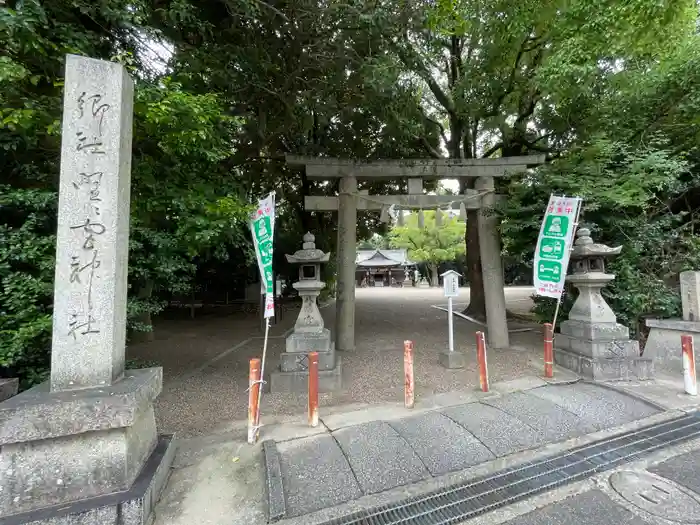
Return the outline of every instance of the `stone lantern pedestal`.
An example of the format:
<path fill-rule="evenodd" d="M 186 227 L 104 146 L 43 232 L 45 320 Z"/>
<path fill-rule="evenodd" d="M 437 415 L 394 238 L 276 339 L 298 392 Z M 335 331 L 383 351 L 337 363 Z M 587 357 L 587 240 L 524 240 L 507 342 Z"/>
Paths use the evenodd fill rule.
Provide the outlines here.
<path fill-rule="evenodd" d="M 317 305 L 317 298 L 326 284 L 320 280 L 320 264 L 329 260 L 329 254 L 323 252 L 315 247 L 315 237 L 310 233 L 306 233 L 303 239 L 302 249 L 287 257 L 288 262 L 299 265 L 299 281 L 293 284 L 302 300 L 302 305 L 292 334 L 287 337 L 285 351 L 281 354 L 279 368 L 271 373 L 270 392 L 306 392 L 308 388 L 308 354 L 314 351 L 319 353 L 319 391 L 326 392 L 337 390 L 342 387 L 342 370 L 340 358 L 336 356 L 334 343 L 332 342 L 330 330 L 324 327 L 324 322 Z"/>
<path fill-rule="evenodd" d="M 629 329 L 618 323 L 614 313 L 601 294 L 601 289 L 614 279 L 614 275 L 605 273 L 604 258 L 619 253 L 622 247 L 610 248 L 604 245 L 593 243 L 588 229 L 580 229 L 577 233 L 577 238 L 571 258 L 574 265 L 574 273 L 566 279 L 578 289 L 579 294 L 570 312 L 567 320 L 562 322 L 560 328 L 561 333 L 555 336 L 554 351 L 555 363 L 573 371 L 588 379 L 605 381 L 609 380 L 652 379 L 654 370 L 653 360 L 640 356 L 639 342 L 629 338 Z"/>

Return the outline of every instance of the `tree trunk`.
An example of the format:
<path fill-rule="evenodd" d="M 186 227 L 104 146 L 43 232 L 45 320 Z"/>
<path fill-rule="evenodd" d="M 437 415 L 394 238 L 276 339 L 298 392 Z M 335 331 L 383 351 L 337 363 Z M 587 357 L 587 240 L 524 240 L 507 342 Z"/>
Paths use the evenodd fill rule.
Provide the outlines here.
<path fill-rule="evenodd" d="M 137 323 L 150 326 L 151 330 L 145 332 L 141 331 L 132 330 L 130 339 L 132 343 L 152 342 L 155 338 L 154 329 L 152 324 L 152 320 L 150 311 L 146 311 L 138 315 L 135 319 Z M 151 298 L 154 286 L 153 281 L 147 280 L 145 284 L 139 288 L 137 295 L 138 299 L 146 300 Z"/>
<path fill-rule="evenodd" d="M 466 278 L 469 283 L 470 293 L 470 303 L 463 312 L 465 314 L 480 320 L 485 320 L 486 316 L 485 309 L 485 297 L 483 283 L 483 276 L 481 264 L 479 242 L 478 222 L 479 218 L 479 210 L 467 210 L 467 221 L 465 234 L 466 252 L 466 265 L 465 274 Z M 462 179 L 460 182 L 460 193 L 464 193 L 465 190 L 469 188 L 473 189 L 475 181 L 474 179 Z"/>
<path fill-rule="evenodd" d="M 439 285 L 438 266 L 436 265 L 429 265 L 429 267 L 431 274 L 431 286 L 436 287 L 440 286 Z"/>

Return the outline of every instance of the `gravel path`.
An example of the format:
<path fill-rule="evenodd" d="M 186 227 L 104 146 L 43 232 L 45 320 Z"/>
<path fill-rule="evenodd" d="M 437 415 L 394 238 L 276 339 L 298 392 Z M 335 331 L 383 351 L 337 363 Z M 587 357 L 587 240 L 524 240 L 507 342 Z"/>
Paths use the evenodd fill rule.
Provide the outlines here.
<path fill-rule="evenodd" d="M 396 401 L 403 399 L 403 340 L 414 340 L 414 365 L 417 397 L 446 392 L 475 389 L 478 385 L 474 333 L 483 327 L 455 317 L 455 348 L 468 356 L 467 368 L 459 370 L 447 370 L 438 365 L 438 353 L 447 347 L 447 313 L 436 309 L 431 305 L 447 306 L 441 289 L 399 288 L 366 288 L 357 290 L 356 333 L 356 351 L 339 353 L 343 360 L 344 391 L 321 395 L 321 406 Z M 262 339 L 255 314 L 239 313 L 227 316 L 165 322 L 156 325 L 156 341 L 129 348 L 130 357 L 154 360 L 164 365 L 164 390 L 156 403 L 160 431 L 178 433 L 183 436 L 208 434 L 246 417 L 248 360 L 262 353 Z M 512 350 L 492 351 L 487 355 L 491 382 L 514 379 L 528 373 L 529 362 L 539 350 L 542 341 L 539 332 L 511 333 Z M 306 404 L 306 395 L 266 394 L 263 398 L 262 413 L 272 415 L 304 413 Z M 281 323 L 272 329 L 268 350 L 269 366 L 275 366 L 284 347 L 284 332 L 292 327 L 296 316 L 294 311 L 287 311 Z M 507 292 L 508 310 L 525 313 L 531 307 L 530 288 L 508 288 Z M 321 310 L 327 326 L 333 331 L 335 308 L 333 304 Z M 468 303 L 468 289 L 463 289 L 458 303 Z"/>

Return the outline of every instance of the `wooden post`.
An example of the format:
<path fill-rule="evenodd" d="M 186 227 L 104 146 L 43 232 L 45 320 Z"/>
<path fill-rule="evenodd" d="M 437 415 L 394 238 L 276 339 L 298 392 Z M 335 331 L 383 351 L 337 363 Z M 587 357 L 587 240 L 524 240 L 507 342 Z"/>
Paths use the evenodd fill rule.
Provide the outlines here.
<path fill-rule="evenodd" d="M 549 378 L 553 378 L 553 327 L 551 323 L 544 323 L 544 377 Z"/>
<path fill-rule="evenodd" d="M 479 331 L 476 332 L 477 350 L 477 358 L 479 370 L 479 375 L 480 387 L 483 392 L 489 392 L 489 383 L 487 366 L 486 349 L 485 337 L 483 332 Z"/>
<path fill-rule="evenodd" d="M 311 427 L 317 427 L 319 423 L 319 373 L 318 369 L 319 361 L 318 352 L 310 352 L 308 355 L 309 370 L 308 385 L 308 422 Z"/>
<path fill-rule="evenodd" d="M 258 435 L 258 404 L 261 373 L 261 360 L 257 358 L 250 359 L 249 382 L 248 430 L 248 444 L 256 444 Z"/>
<path fill-rule="evenodd" d="M 683 371 L 685 392 L 690 395 L 695 396 L 697 395 L 697 383 L 695 366 L 694 343 L 692 335 L 681 335 L 682 347 L 682 355 Z"/>
<path fill-rule="evenodd" d="M 404 364 L 405 386 L 405 408 L 414 408 L 414 381 L 413 358 L 413 342 L 407 339 L 404 343 Z"/>

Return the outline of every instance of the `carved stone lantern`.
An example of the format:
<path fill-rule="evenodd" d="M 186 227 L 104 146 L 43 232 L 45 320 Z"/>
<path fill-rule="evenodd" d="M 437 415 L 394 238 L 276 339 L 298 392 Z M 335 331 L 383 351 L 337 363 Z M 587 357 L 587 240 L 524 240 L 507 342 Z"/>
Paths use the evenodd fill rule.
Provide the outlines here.
<path fill-rule="evenodd" d="M 615 314 L 602 295 L 601 290 L 610 282 L 615 279 L 614 275 L 605 273 L 605 259 L 620 253 L 623 247 L 612 248 L 602 244 L 594 243 L 589 229 L 582 228 L 577 231 L 575 244 L 571 254 L 573 273 L 567 277 L 567 281 L 575 286 L 579 293 L 567 319 L 561 323 L 561 333 L 555 336 L 555 362 L 559 365 L 573 370 L 586 378 L 600 380 L 650 379 L 653 374 L 653 361 L 640 357 L 639 342 L 629 339 L 629 329 L 618 323 Z"/>
<path fill-rule="evenodd" d="M 320 280 L 320 263 L 328 262 L 330 254 L 326 253 L 315 247 L 315 237 L 308 231 L 303 238 L 302 249 L 291 255 L 286 255 L 287 261 L 293 264 L 299 264 L 299 281 L 291 285 L 298 291 L 302 301 L 301 309 L 294 328 L 294 332 L 319 333 L 328 332 L 324 327 L 324 323 L 317 305 L 317 298 L 326 284 Z"/>
<path fill-rule="evenodd" d="M 328 262 L 330 255 L 315 247 L 315 236 L 308 232 L 303 237 L 302 249 L 286 257 L 289 263 L 299 265 L 299 280 L 292 285 L 298 292 L 302 300 L 301 308 L 294 326 L 294 332 L 286 338 L 286 351 L 281 354 L 280 369 L 271 373 L 271 392 L 305 392 L 308 387 L 308 353 L 314 351 L 319 353 L 319 390 L 324 391 L 332 391 L 341 387 L 341 377 L 340 360 L 335 357 L 335 347 L 331 340 L 330 331 L 324 327 L 324 322 L 317 304 L 317 298 L 326 284 L 320 280 L 321 263 Z"/>

